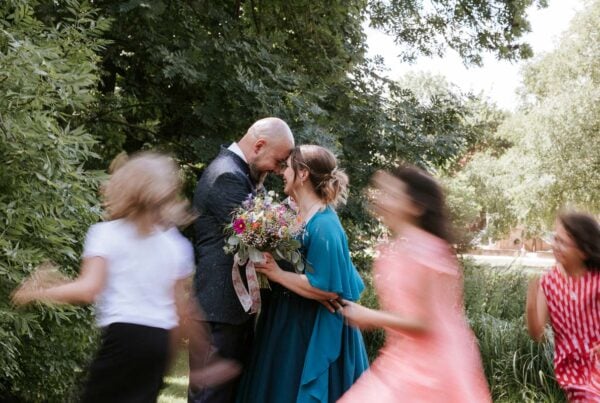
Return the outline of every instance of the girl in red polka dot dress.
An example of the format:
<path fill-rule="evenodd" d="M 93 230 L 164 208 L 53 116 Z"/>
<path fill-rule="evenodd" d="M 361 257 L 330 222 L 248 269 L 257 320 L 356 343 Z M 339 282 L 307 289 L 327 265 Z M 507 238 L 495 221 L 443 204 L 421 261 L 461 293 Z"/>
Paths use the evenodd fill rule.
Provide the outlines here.
<path fill-rule="evenodd" d="M 567 213 L 559 216 L 557 221 L 553 249 L 558 264 L 540 278 L 533 278 L 529 285 L 526 308 L 528 332 L 537 342 L 543 338 L 545 325 L 550 322 L 554 335 L 554 362 L 555 376 L 559 384 L 567 394 L 569 402 L 600 402 L 600 224 L 591 216 L 579 213 Z"/>

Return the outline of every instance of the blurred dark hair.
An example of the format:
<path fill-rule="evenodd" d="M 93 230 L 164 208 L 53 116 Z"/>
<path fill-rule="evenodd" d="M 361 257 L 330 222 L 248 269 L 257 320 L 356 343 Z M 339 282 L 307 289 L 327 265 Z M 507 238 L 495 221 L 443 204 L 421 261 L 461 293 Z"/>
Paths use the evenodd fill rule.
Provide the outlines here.
<path fill-rule="evenodd" d="M 452 243 L 452 239 L 446 207 L 444 194 L 442 188 L 432 176 L 425 171 L 415 166 L 405 164 L 401 164 L 391 170 L 390 174 L 402 181 L 407 186 L 407 193 L 414 203 L 423 209 L 423 213 L 419 219 L 420 228 L 436 236 L 445 240 L 449 243 Z"/>
<path fill-rule="evenodd" d="M 584 262 L 588 270 L 593 271 L 600 271 L 600 225 L 596 219 L 592 216 L 587 214 L 575 212 L 567 212 L 559 214 L 559 220 L 565 229 L 569 234 L 579 250 L 585 254 L 586 258 Z"/>

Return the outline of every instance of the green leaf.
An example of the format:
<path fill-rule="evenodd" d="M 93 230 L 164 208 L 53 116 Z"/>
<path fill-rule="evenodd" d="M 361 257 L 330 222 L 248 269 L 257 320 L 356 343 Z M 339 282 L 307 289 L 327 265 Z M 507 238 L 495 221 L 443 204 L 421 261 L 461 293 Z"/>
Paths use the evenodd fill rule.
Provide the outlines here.
<path fill-rule="evenodd" d="M 240 240 L 237 236 L 233 235 L 227 239 L 227 241 L 228 245 L 235 246 L 239 245 L 240 241 Z"/>
<path fill-rule="evenodd" d="M 264 261 L 264 253 L 255 248 L 251 247 L 249 247 L 249 259 L 255 263 L 259 263 Z"/>

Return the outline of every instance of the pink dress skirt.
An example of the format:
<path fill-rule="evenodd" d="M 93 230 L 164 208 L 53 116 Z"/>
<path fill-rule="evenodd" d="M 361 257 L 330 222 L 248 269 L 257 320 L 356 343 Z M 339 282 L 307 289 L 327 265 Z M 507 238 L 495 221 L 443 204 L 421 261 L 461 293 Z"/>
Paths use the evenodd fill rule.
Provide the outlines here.
<path fill-rule="evenodd" d="M 463 301 L 463 282 L 462 273 L 455 258 L 446 242 L 421 230 L 413 230 L 403 238 L 383 248 L 374 268 L 374 280 L 382 309 L 408 317 L 426 317 L 432 327 L 425 335 L 413 336 L 386 328 L 386 342 L 373 364 L 338 402 L 347 403 L 427 402 L 462 403 L 479 403 L 492 402 L 482 366 L 477 341 L 466 320 Z"/>

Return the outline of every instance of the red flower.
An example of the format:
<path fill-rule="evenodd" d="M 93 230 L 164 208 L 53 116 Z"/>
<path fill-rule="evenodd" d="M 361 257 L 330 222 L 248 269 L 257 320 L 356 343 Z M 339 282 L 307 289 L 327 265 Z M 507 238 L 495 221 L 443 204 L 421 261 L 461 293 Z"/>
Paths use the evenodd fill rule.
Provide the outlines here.
<path fill-rule="evenodd" d="M 246 227 L 245 221 L 243 219 L 239 218 L 240 219 L 236 219 L 233 224 L 233 229 L 235 232 L 235 233 L 239 235 L 245 231 Z"/>

